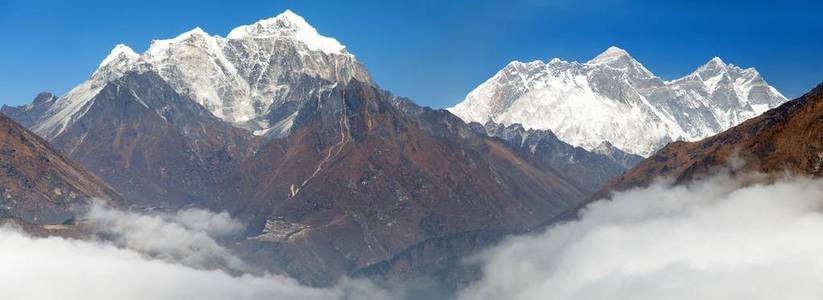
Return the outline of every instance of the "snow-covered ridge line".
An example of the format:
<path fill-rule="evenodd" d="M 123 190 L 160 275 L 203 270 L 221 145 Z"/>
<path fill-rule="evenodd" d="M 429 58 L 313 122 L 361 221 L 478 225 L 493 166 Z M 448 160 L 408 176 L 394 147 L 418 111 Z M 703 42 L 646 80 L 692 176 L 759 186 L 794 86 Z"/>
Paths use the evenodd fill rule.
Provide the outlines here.
<path fill-rule="evenodd" d="M 83 116 L 93 99 L 107 83 L 116 80 L 128 71 L 145 72 L 156 72 L 178 92 L 201 104 L 215 116 L 235 125 L 256 132 L 268 132 L 271 126 L 278 126 L 276 133 L 285 134 L 290 130 L 289 122 L 281 122 L 283 118 L 290 116 L 302 105 L 301 94 L 308 93 L 306 86 L 317 88 L 354 78 L 363 82 L 372 82 L 368 72 L 343 45 L 333 38 L 323 36 L 301 17 L 289 10 L 277 16 L 234 28 L 225 38 L 218 35 L 211 35 L 198 27 L 168 39 L 153 40 L 149 48 L 140 55 L 124 44 L 116 45 L 89 79 L 58 99 L 31 129 L 48 139 L 56 137 L 71 123 Z M 319 81 L 308 85 L 307 80 Z"/>
<path fill-rule="evenodd" d="M 226 37 L 230 39 L 257 38 L 267 38 L 285 36 L 290 36 L 306 44 L 310 49 L 324 52 L 330 54 L 344 54 L 351 55 L 346 51 L 346 47 L 339 43 L 336 39 L 320 35 L 317 30 L 307 23 L 305 19 L 289 10 L 287 10 L 276 17 L 262 20 L 250 25 L 246 25 L 235 28 Z"/>
<path fill-rule="evenodd" d="M 767 83 L 754 68 L 744 69 L 724 62 L 717 56 L 688 75 L 668 82 L 656 76 L 624 50 L 617 47 L 610 47 L 602 53 L 585 63 L 563 61 L 556 57 L 547 63 L 536 61 L 527 63 L 513 61 L 467 95 L 466 99 L 449 110 L 467 121 L 483 123 L 490 121 L 505 124 L 521 123 L 525 128 L 550 129 L 566 142 L 592 150 L 605 141 L 631 153 L 647 156 L 672 140 L 694 140 L 707 137 L 757 115 L 786 101 L 785 97 Z"/>
<path fill-rule="evenodd" d="M 103 67 L 121 58 L 123 58 L 136 61 L 140 56 L 140 55 L 136 53 L 133 49 L 123 44 L 117 44 L 111 51 L 109 55 L 98 65 L 98 70 Z"/>

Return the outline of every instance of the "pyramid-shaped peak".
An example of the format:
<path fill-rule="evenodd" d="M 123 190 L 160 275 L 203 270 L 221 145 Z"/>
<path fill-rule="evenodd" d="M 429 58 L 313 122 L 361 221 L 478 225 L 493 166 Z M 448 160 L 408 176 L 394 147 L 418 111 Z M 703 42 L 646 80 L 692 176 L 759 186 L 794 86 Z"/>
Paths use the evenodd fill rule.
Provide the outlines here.
<path fill-rule="evenodd" d="M 195 27 L 195 28 L 180 34 L 173 38 L 168 39 L 152 40 L 151 45 L 144 55 L 146 55 L 152 59 L 157 60 L 163 59 L 169 55 L 168 50 L 178 46 L 193 41 L 207 45 L 206 47 L 213 47 L 215 37 L 212 36 L 199 27 Z"/>
<path fill-rule="evenodd" d="M 103 60 L 93 74 L 94 75 L 105 69 L 109 70 L 114 69 L 122 69 L 127 67 L 135 62 L 139 59 L 140 55 L 136 53 L 133 49 L 123 44 L 117 44 Z"/>
<path fill-rule="evenodd" d="M 720 57 L 714 56 L 708 63 L 707 61 L 707 65 L 726 65 L 726 64 Z"/>
<path fill-rule="evenodd" d="M 279 14 L 273 18 L 269 19 L 270 20 L 287 20 L 299 23 L 299 22 L 306 23 L 304 18 L 301 16 L 295 13 L 289 9 L 286 9 L 286 10 Z"/>
<path fill-rule="evenodd" d="M 644 78 L 655 77 L 652 73 L 632 57 L 628 52 L 621 48 L 615 46 L 611 46 L 597 56 L 586 63 L 587 65 L 594 66 L 605 65 L 615 69 L 622 70 L 631 74 L 636 77 Z"/>
<path fill-rule="evenodd" d="M 157 54 L 157 52 L 164 51 L 173 44 L 177 44 L 184 41 L 191 39 L 195 37 L 202 39 L 207 39 L 212 38 L 210 35 L 199 27 L 196 27 L 188 31 L 182 33 L 173 38 L 167 39 L 159 39 L 153 40 L 152 39 L 150 49 L 147 51 L 152 54 Z"/>
<path fill-rule="evenodd" d="M 189 37 L 195 35 L 206 36 L 210 36 L 209 34 L 199 27 L 196 27 L 186 32 L 182 33 L 179 37 Z"/>
<path fill-rule="evenodd" d="M 615 46 L 611 46 L 591 60 L 586 64 L 602 64 L 607 63 L 618 60 L 622 58 L 631 58 L 628 52 L 621 48 Z"/>
<path fill-rule="evenodd" d="M 109 64 L 113 61 L 120 59 L 136 60 L 140 56 L 133 49 L 123 44 L 117 44 L 110 52 L 104 60 L 100 63 L 99 68 Z"/>
<path fill-rule="evenodd" d="M 743 79 L 748 81 L 755 80 L 763 80 L 758 71 L 754 67 L 743 68 L 724 61 L 720 57 L 715 57 L 699 67 L 687 77 L 698 77 L 702 79 L 708 79 L 716 76 L 723 75 L 730 77 L 731 80 Z"/>
<path fill-rule="evenodd" d="M 298 15 L 289 9 L 286 9 L 286 10 L 274 18 L 298 18 L 302 19 L 302 17 Z"/>
<path fill-rule="evenodd" d="M 261 20 L 249 25 L 240 26 L 230 31 L 226 38 L 233 39 L 258 38 L 287 38 L 302 42 L 312 50 L 318 50 L 330 54 L 348 54 L 345 50 L 345 46 L 339 43 L 336 39 L 320 35 L 315 28 L 310 25 L 304 18 L 289 10 L 287 10 L 274 17 Z"/>
<path fill-rule="evenodd" d="M 721 74 L 728 73 L 731 65 L 727 64 L 719 57 L 715 56 L 707 62 L 698 68 L 694 73 L 699 75 L 704 78 L 712 77 Z"/>
<path fill-rule="evenodd" d="M 203 38 L 210 37 L 210 35 L 198 26 L 194 28 L 181 34 L 173 38 L 164 40 L 153 40 L 152 43 L 177 42 L 185 40 L 190 38 L 194 36 L 205 37 Z"/>
<path fill-rule="evenodd" d="M 310 29 L 314 30 L 314 28 L 301 16 L 288 9 L 274 17 L 269 18 L 261 20 L 252 25 L 259 25 L 263 27 L 293 28 L 297 29 L 301 28 Z"/>
<path fill-rule="evenodd" d="M 615 46 L 611 46 L 605 50 L 601 55 L 628 55 L 628 52 L 621 48 Z"/>

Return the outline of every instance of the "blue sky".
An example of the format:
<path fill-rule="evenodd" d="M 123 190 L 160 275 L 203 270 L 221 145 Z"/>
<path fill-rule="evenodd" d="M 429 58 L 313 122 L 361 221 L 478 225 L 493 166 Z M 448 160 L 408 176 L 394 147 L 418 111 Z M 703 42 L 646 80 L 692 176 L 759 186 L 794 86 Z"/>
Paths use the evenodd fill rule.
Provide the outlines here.
<path fill-rule="evenodd" d="M 715 56 L 740 66 L 757 68 L 769 82 L 790 98 L 798 96 L 823 80 L 823 22 L 820 17 L 822 1 L 568 1 L 476 1 L 189 1 L 34 1 L 0 0 L 0 29 L 3 35 L 0 50 L 0 104 L 27 104 L 39 90 L 61 94 L 87 78 L 115 44 L 124 43 L 142 53 L 153 39 L 169 38 L 197 26 L 212 34 L 226 35 L 231 28 L 275 15 L 288 8 L 303 16 L 322 34 L 337 38 L 366 65 L 379 85 L 399 95 L 410 97 L 418 103 L 439 108 L 454 105 L 472 89 L 511 61 L 549 60 L 554 57 L 570 60 L 586 61 L 613 44 L 623 48 L 664 80 L 683 76 Z"/>

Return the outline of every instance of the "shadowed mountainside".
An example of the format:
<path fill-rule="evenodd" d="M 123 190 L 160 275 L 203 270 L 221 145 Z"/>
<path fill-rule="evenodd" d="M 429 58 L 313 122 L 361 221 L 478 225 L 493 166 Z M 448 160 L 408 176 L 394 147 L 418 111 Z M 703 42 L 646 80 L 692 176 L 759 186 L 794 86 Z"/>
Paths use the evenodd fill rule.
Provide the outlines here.
<path fill-rule="evenodd" d="M 44 140 L 4 115 L 0 114 L 0 184 L 2 188 L 0 202 L 0 217 L 17 218 L 29 223 L 42 224 L 58 224 L 74 219 L 73 209 L 75 205 L 88 203 L 92 198 L 97 198 L 122 203 L 119 195 L 103 181 L 53 148 Z"/>

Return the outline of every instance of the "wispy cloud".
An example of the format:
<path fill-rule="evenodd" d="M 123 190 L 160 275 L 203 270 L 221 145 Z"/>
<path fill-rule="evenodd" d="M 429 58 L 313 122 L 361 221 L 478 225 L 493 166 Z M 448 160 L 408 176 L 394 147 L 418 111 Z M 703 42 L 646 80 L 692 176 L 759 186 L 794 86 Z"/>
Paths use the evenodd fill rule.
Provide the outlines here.
<path fill-rule="evenodd" d="M 186 210 L 173 214 L 149 214 L 119 211 L 95 204 L 86 216 L 102 238 L 81 240 L 57 237 L 36 238 L 12 227 L 0 227 L 0 299 L 388 299 L 398 295 L 389 293 L 369 281 L 343 278 L 337 285 L 327 288 L 307 287 L 288 277 L 280 275 L 241 273 L 247 266 L 227 249 L 219 245 L 214 238 L 241 230 L 242 225 L 225 213 L 213 213 L 201 210 Z M 226 267 L 242 275 L 232 275 L 222 270 Z"/>
<path fill-rule="evenodd" d="M 192 267 L 209 269 L 222 268 L 238 271 L 248 271 L 248 266 L 228 250 L 219 244 L 216 239 L 240 232 L 243 227 L 240 222 L 232 218 L 227 212 L 215 213 L 200 209 L 187 209 L 172 213 L 159 213 L 149 214 L 123 211 L 109 208 L 99 203 L 94 203 L 86 215 L 94 230 L 121 247 L 130 249 L 152 257 Z"/>

